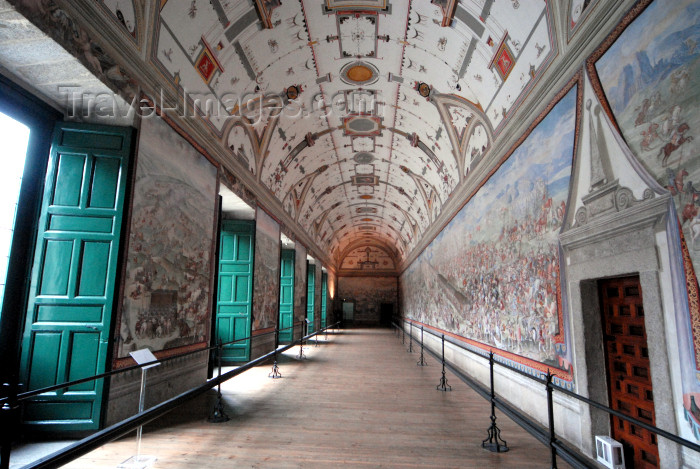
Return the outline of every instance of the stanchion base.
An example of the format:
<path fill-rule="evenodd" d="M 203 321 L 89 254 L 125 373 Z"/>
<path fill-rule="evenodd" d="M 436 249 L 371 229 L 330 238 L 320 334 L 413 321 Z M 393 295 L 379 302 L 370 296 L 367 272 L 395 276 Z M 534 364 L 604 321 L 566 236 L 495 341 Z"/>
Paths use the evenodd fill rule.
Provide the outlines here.
<path fill-rule="evenodd" d="M 277 379 L 282 378 L 282 374 L 280 373 L 279 368 L 276 361 L 273 364 L 272 370 L 268 377 L 273 379 Z"/>
<path fill-rule="evenodd" d="M 141 456 L 133 456 L 121 463 L 116 467 L 119 469 L 145 469 L 151 467 L 158 459 L 154 456 L 139 455 Z"/>
<path fill-rule="evenodd" d="M 510 449 L 506 446 L 498 443 L 482 443 L 482 447 L 492 452 L 496 452 L 501 453 L 510 451 L 508 450 Z"/>
<path fill-rule="evenodd" d="M 447 382 L 444 371 L 438 386 L 436 386 L 436 389 L 443 392 L 451 391 L 451 387 Z"/>
<path fill-rule="evenodd" d="M 428 365 L 423 356 L 422 354 L 421 356 L 417 363 L 417 366 L 428 366 Z"/>
<path fill-rule="evenodd" d="M 495 417 L 492 416 L 492 423 L 488 430 L 488 437 L 482 441 L 482 447 L 492 452 L 505 452 L 509 451 L 506 441 L 500 437 L 500 430 L 497 426 L 495 422 Z"/>
<path fill-rule="evenodd" d="M 300 351 L 298 356 L 296 357 L 300 360 L 307 359 L 307 358 L 303 351 L 303 347 L 300 347 Z"/>
<path fill-rule="evenodd" d="M 207 421 L 211 423 L 221 423 L 231 420 L 225 412 L 223 404 L 220 399 L 215 407 L 215 408 L 211 415 L 208 417 Z"/>

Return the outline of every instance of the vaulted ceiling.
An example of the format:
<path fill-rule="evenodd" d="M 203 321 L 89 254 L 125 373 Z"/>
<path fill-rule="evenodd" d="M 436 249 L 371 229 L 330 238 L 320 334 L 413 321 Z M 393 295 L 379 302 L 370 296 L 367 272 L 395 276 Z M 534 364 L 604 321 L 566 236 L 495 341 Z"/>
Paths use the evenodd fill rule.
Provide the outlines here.
<path fill-rule="evenodd" d="M 271 192 L 289 216 L 338 266 L 351 269 L 350 264 L 394 271 L 440 215 L 445 203 L 483 160 L 558 53 L 552 2 L 540 0 L 255 0 L 160 0 L 151 13 L 141 0 L 103 0 L 98 3 L 142 59 L 152 67 L 159 82 L 176 92 L 205 123 L 209 133 L 215 136 L 227 162 L 250 173 L 244 178 Z M 566 1 L 567 26 L 562 34 L 569 35 L 590 0 Z"/>
<path fill-rule="evenodd" d="M 170 0 L 162 6 L 159 17 L 156 58 L 166 76 L 194 95 L 215 96 L 226 109 L 209 109 L 209 121 L 235 155 L 282 202 L 285 210 L 329 253 L 341 252 L 361 239 L 395 247 L 393 254 L 399 261 L 440 213 L 442 205 L 491 145 L 511 113 L 555 53 L 547 2 L 474 0 L 460 2 L 379 0 L 267 1 L 254 5 L 234 1 L 188 2 Z"/>

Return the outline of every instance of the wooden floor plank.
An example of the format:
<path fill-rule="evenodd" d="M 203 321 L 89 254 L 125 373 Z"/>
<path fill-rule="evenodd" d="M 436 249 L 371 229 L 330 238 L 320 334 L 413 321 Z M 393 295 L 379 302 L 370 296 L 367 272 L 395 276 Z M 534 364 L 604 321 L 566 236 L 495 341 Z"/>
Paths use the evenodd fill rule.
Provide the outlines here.
<path fill-rule="evenodd" d="M 488 403 L 455 377 L 447 374 L 454 391 L 445 393 L 435 390 L 441 375 L 440 365 L 429 357 L 427 367 L 417 367 L 418 353 L 410 354 L 391 331 L 384 329 L 350 329 L 305 347 L 308 360 L 298 361 L 298 346 L 291 349 L 279 360 L 283 379 L 269 380 L 270 366 L 257 367 L 226 383 L 222 389 L 226 409 L 231 421 L 213 425 L 205 421 L 215 402 L 215 393 L 210 393 L 150 424 L 144 430 L 142 453 L 157 456 L 156 468 L 242 467 L 259 468 L 519 468 L 544 468 L 550 466 L 548 449 L 503 415 L 497 421 L 511 450 L 507 453 L 494 454 L 479 447 L 490 423 Z M 66 466 L 72 468 L 112 468 L 135 453 L 136 445 L 133 436 L 107 445 Z M 558 467 L 569 467 L 561 461 Z"/>

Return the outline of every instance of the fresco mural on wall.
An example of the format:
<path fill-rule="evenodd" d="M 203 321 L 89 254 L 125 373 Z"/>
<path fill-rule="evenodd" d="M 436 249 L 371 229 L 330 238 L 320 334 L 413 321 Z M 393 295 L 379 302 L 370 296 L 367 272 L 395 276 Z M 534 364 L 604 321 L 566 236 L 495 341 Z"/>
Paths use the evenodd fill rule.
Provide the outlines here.
<path fill-rule="evenodd" d="M 700 193 L 695 186 L 700 187 L 700 160 L 698 156 L 698 143 L 692 139 L 700 127 L 700 115 L 697 111 L 700 99 L 700 5 L 695 1 L 656 0 L 625 31 L 620 37 L 596 63 L 598 75 L 618 124 L 629 146 L 658 181 L 672 192 L 696 272 L 700 267 Z"/>
<path fill-rule="evenodd" d="M 402 304 L 408 317 L 466 338 L 485 346 L 494 347 L 526 359 L 524 363 L 541 370 L 545 367 L 567 368 L 568 359 L 565 324 L 559 299 L 559 247 L 558 236 L 564 216 L 570 179 L 575 131 L 576 87 L 569 91 L 443 230 L 402 276 Z"/>
<path fill-rule="evenodd" d="M 355 325 L 376 325 L 381 323 L 381 307 L 382 303 L 395 304 L 397 299 L 397 279 L 394 277 L 340 277 L 338 284 L 338 296 L 346 300 L 354 302 L 355 306 L 353 321 Z"/>
<path fill-rule="evenodd" d="M 256 228 L 254 278 L 253 319 L 252 331 L 274 327 L 277 323 L 279 302 L 278 293 L 279 289 L 280 239 L 280 225 L 259 207 L 256 212 Z"/>
<path fill-rule="evenodd" d="M 675 235 L 670 241 L 672 260 L 681 265 L 680 272 L 674 279 L 675 288 L 683 291 L 675 296 L 683 386 L 684 416 L 696 439 L 700 439 L 700 409 L 696 403 L 700 401 L 700 384 L 696 375 L 700 356 L 700 321 L 696 272 L 700 269 L 700 160 L 698 156 L 698 140 L 694 140 L 700 127 L 700 78 L 700 3 L 689 0 L 656 0 L 644 8 L 646 1 L 637 8 L 642 10 L 595 63 L 595 69 L 615 119 L 627 143 L 653 177 L 672 194 L 678 220 L 671 220 L 669 231 Z M 680 226 L 682 239 L 678 239 L 676 226 Z M 681 287 L 687 283 L 688 291 Z"/>
<path fill-rule="evenodd" d="M 140 136 L 126 270 L 118 357 L 125 357 L 132 351 L 147 347 L 156 351 L 208 341 L 211 272 L 210 267 L 215 212 L 217 169 L 159 118 L 143 119 Z"/>
<path fill-rule="evenodd" d="M 297 242 L 295 246 L 295 280 L 294 303 L 294 318 L 295 322 L 303 321 L 306 315 L 306 298 L 307 294 L 306 277 L 306 260 L 307 252 L 306 248 Z"/>

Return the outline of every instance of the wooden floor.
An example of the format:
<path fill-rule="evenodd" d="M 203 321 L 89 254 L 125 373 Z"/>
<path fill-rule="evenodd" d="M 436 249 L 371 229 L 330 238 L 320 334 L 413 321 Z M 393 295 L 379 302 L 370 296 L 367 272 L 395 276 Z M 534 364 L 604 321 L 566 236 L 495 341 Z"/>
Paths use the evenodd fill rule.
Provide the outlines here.
<path fill-rule="evenodd" d="M 427 357 L 428 367 L 417 367 L 418 353 L 409 354 L 394 333 L 385 329 L 350 329 L 305 347 L 307 360 L 297 361 L 298 347 L 291 348 L 280 361 L 283 379 L 269 380 L 270 366 L 255 368 L 227 382 L 223 390 L 229 423 L 210 424 L 205 420 L 213 406 L 215 394 L 209 394 L 151 424 L 144 429 L 142 454 L 157 456 L 156 468 L 381 468 L 550 468 L 548 449 L 503 415 L 497 421 L 511 451 L 507 453 L 494 454 L 479 447 L 490 422 L 488 403 L 455 377 L 447 374 L 453 392 L 443 393 L 436 390 L 441 374 L 439 363 Z M 66 466 L 76 468 L 113 468 L 136 452 L 136 445 L 133 436 L 105 446 Z M 569 467 L 561 461 L 558 467 Z"/>

